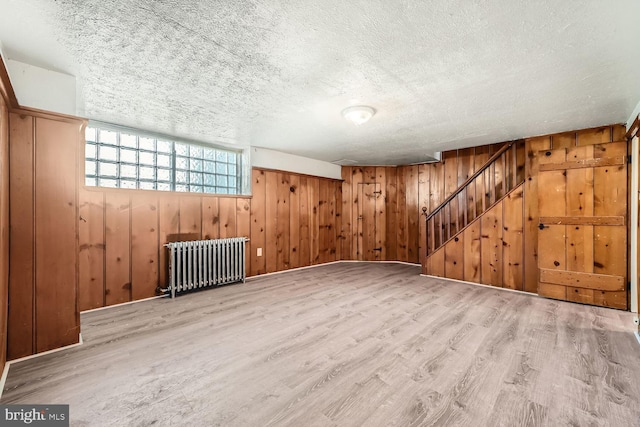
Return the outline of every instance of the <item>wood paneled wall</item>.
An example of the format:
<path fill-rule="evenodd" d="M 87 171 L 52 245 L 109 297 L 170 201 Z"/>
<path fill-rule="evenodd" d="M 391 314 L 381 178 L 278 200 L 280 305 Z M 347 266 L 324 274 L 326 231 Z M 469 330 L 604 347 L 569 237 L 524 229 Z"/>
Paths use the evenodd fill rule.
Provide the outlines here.
<path fill-rule="evenodd" d="M 3 370 L 7 357 L 7 330 L 9 263 L 9 110 L 10 104 L 4 80 L 0 78 L 0 371 Z M 4 72 L 4 66 L 0 60 L 0 67 Z"/>
<path fill-rule="evenodd" d="M 420 263 L 425 259 L 426 231 L 424 211 L 428 214 L 437 207 L 494 154 L 503 144 L 498 144 L 442 152 L 442 162 L 417 165 L 393 167 L 355 167 L 343 166 L 342 171 L 343 216 L 342 227 L 342 260 L 378 260 Z M 456 200 L 458 214 L 446 220 L 455 231 L 462 215 L 476 203 L 483 203 L 484 197 L 497 197 L 478 189 L 478 194 L 473 193 Z M 506 174 L 523 173 L 523 169 L 505 172 L 500 164 L 485 178 L 500 182 Z M 379 184 L 376 188 L 379 194 L 367 194 L 362 187 L 368 184 Z M 367 244 L 366 240 L 360 234 L 375 234 L 375 247 Z M 524 164 L 524 143 L 519 149 Z M 371 251 L 380 247 L 381 251 Z M 361 222 L 366 225 L 363 231 Z"/>
<path fill-rule="evenodd" d="M 245 236 L 251 239 L 247 246 L 247 273 L 251 276 L 332 261 L 340 259 L 337 230 L 340 230 L 341 181 L 270 170 L 252 169 L 252 197 L 226 197 L 209 195 L 92 188 L 84 188 L 80 190 L 79 251 L 80 311 L 155 296 L 158 285 L 166 286 L 167 259 L 164 244 L 170 241 L 208 239 Z M 262 256 L 257 255 L 258 248 L 262 248 Z"/>
<path fill-rule="evenodd" d="M 538 256 L 537 252 L 538 236 L 538 152 L 551 149 L 624 141 L 625 126 L 621 125 L 613 125 L 524 139 L 524 184 L 470 225 L 442 248 L 424 261 L 423 271 L 428 274 L 537 293 L 538 287 Z M 475 164 L 481 165 L 489 156 L 483 152 L 486 148 L 476 147 Z M 497 190 L 495 197 L 487 197 L 484 203 L 490 204 L 501 197 Z M 489 179 L 500 179 L 502 172 L 496 171 Z M 447 159 L 454 157 L 445 153 L 445 171 Z M 431 174 L 432 179 L 438 179 L 438 174 Z"/>
<path fill-rule="evenodd" d="M 13 109 L 10 115 L 10 251 L 8 357 L 12 359 L 78 342 L 80 329 L 77 301 L 78 252 L 77 247 L 78 225 L 78 156 L 84 120 Z"/>

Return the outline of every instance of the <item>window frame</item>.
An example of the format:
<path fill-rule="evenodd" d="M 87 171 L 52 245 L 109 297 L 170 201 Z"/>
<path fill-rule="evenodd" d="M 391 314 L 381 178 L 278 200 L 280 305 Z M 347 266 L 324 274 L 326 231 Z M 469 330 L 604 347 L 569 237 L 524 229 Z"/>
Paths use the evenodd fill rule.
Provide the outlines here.
<path fill-rule="evenodd" d="M 231 197 L 248 195 L 250 176 L 248 150 L 216 144 L 210 144 L 98 121 L 89 121 L 84 129 L 83 136 L 84 141 L 82 153 L 83 169 L 82 185 L 88 189 L 105 190 L 134 190 L 172 192 L 183 194 L 193 194 L 223 196 Z M 115 142 L 104 142 L 100 141 L 100 130 L 115 133 Z M 100 149 L 113 149 L 115 153 L 113 159 L 100 159 Z M 99 172 L 102 165 L 115 165 L 115 174 L 110 176 Z M 134 152 L 135 160 L 122 160 L 121 155 L 126 149 Z M 122 145 L 122 135 L 135 136 L 135 144 Z M 144 137 L 153 140 L 153 148 L 143 147 L 141 141 Z M 135 173 L 123 176 L 122 166 L 135 168 Z M 95 136 L 92 141 L 86 137 L 88 128 L 95 128 Z M 152 156 L 152 162 L 141 162 L 140 153 Z M 141 173 L 145 167 L 151 169 L 152 177 L 142 177 Z M 159 150 L 159 142 L 170 143 L 169 150 Z M 169 156 L 169 166 L 166 162 L 159 164 L 159 156 Z M 167 179 L 159 178 L 159 171 L 168 171 L 169 175 Z M 95 151 L 93 156 L 87 156 L 87 149 L 91 145 Z M 199 176 L 199 183 L 191 182 L 192 175 Z M 88 173 L 87 166 L 93 162 L 93 173 Z M 101 181 L 113 181 L 113 185 L 101 185 Z M 229 168 L 235 166 L 235 173 L 228 173 Z M 179 180 L 179 174 L 187 175 L 183 180 Z M 186 148 L 186 152 L 179 153 L 179 148 Z M 191 167 L 199 162 L 201 167 Z M 235 178 L 235 186 L 230 183 Z M 127 182 L 131 186 L 122 186 Z M 235 156 L 233 160 L 228 156 Z"/>

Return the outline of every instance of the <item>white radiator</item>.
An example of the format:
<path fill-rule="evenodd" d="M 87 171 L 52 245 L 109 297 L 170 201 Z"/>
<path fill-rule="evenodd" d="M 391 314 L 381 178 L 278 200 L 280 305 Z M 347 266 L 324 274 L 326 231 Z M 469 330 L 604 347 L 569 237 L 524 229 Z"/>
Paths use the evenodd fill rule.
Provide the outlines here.
<path fill-rule="evenodd" d="M 169 248 L 169 274 L 170 282 L 168 288 L 163 290 L 171 293 L 173 299 L 177 294 L 194 290 L 244 281 L 246 277 L 245 254 L 245 244 L 247 237 L 234 238 L 181 242 L 175 242 L 164 245 Z"/>

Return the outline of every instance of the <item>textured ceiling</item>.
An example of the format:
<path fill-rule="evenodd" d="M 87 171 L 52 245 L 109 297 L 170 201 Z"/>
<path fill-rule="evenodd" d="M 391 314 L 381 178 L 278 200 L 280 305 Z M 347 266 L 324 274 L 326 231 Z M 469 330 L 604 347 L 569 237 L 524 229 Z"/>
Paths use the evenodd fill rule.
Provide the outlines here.
<path fill-rule="evenodd" d="M 312 1 L 258 0 L 240 1 L 178 0 L 1 0 L 0 5 L 0 39 L 9 58 L 77 75 L 79 115 L 198 140 L 265 147 L 328 161 L 347 159 L 369 164 L 418 162 L 435 151 L 625 121 L 640 98 L 640 3 L 636 0 L 495 1 L 475 0 L 438 1 L 338 0 Z M 357 128 L 340 117 L 341 109 L 354 104 L 372 105 L 378 112 L 369 123 Z"/>

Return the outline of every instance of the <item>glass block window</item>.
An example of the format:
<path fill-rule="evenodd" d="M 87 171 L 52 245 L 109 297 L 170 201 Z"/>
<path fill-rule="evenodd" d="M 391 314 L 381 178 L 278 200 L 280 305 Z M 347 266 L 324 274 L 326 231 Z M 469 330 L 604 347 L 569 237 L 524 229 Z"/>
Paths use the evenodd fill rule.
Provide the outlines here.
<path fill-rule="evenodd" d="M 166 191 L 191 192 L 223 194 L 241 194 L 241 153 L 217 147 L 202 146 L 160 137 L 145 135 L 133 130 L 117 130 L 89 125 L 86 130 L 85 169 L 85 182 L 87 186 L 157 190 Z"/>

